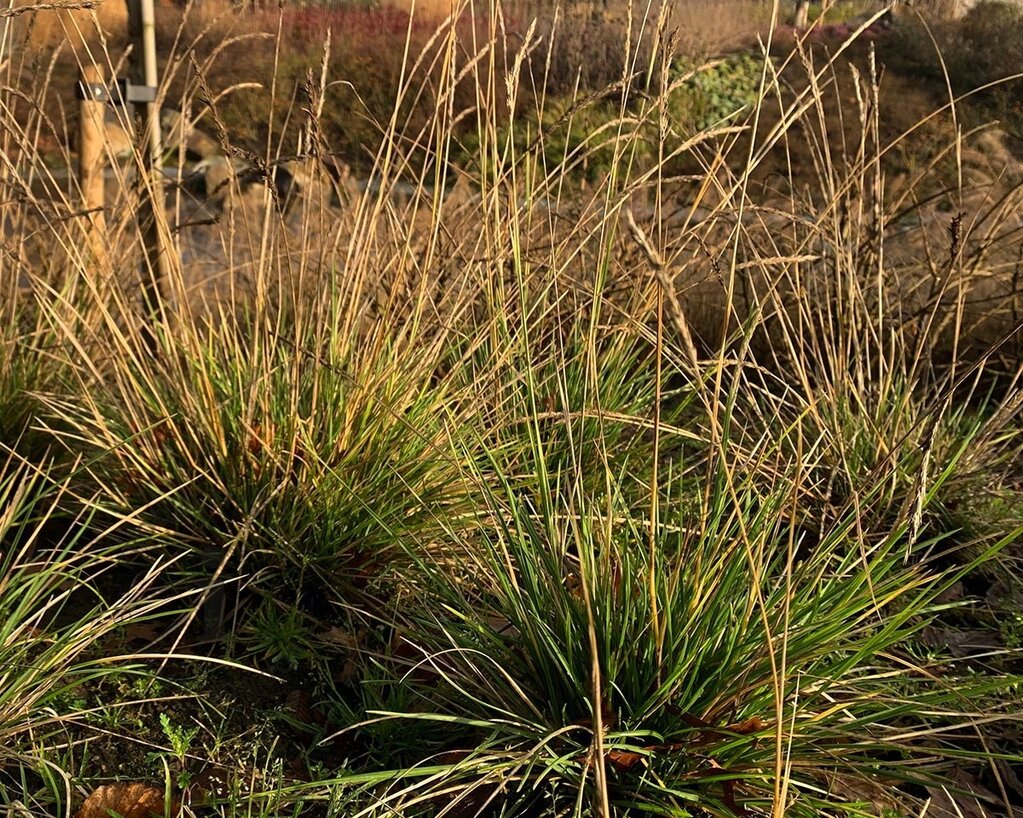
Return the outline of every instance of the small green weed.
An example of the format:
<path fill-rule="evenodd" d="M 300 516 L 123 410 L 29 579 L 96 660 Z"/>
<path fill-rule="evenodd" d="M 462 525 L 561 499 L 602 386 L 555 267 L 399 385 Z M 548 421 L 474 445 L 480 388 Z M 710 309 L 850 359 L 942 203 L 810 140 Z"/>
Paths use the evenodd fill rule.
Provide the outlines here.
<path fill-rule="evenodd" d="M 1005 645 L 1011 650 L 1018 650 L 1023 649 L 1023 613 L 1017 612 L 1004 612 L 1003 617 L 1000 622 L 1000 634 Z"/>
<path fill-rule="evenodd" d="M 317 653 L 306 617 L 296 608 L 267 597 L 249 616 L 241 631 L 242 640 L 251 655 L 265 658 L 273 664 L 282 664 L 294 670 L 315 658 Z"/>
<path fill-rule="evenodd" d="M 167 713 L 161 713 L 159 719 L 163 733 L 170 743 L 172 753 L 178 763 L 183 765 L 188 754 L 192 748 L 192 744 L 199 732 L 199 727 L 189 728 L 174 724 L 170 717 Z"/>
<path fill-rule="evenodd" d="M 183 725 L 175 724 L 167 713 L 160 713 L 159 720 L 164 737 L 168 740 L 177 771 L 175 782 L 180 789 L 188 786 L 192 778 L 192 774 L 188 769 L 188 757 L 193 747 L 193 743 L 200 731 L 200 727 L 187 728 Z"/>

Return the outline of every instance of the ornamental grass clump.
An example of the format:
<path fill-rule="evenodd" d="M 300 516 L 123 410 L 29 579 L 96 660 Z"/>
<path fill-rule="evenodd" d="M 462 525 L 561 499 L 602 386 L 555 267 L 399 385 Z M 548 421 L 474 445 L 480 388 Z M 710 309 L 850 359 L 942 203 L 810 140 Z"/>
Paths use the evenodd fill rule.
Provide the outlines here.
<path fill-rule="evenodd" d="M 0 310 L 0 446 L 13 450 L 40 466 L 55 456 L 57 447 L 45 427 L 54 421 L 47 413 L 46 402 L 62 395 L 69 386 L 73 370 L 65 363 L 64 350 L 60 334 L 47 322 L 36 300 L 50 297 L 45 287 L 34 293 L 12 281 L 3 286 L 4 303 Z"/>
<path fill-rule="evenodd" d="M 803 91 L 808 116 L 793 119 L 793 135 L 813 166 L 813 183 L 800 189 L 790 180 L 785 214 L 763 212 L 735 238 L 736 255 L 752 260 L 747 304 L 758 320 L 749 322 L 743 341 L 751 350 L 750 386 L 734 400 L 737 421 L 750 431 L 777 422 L 778 445 L 808 466 L 800 486 L 806 515 L 836 520 L 855 509 L 862 532 L 883 536 L 903 519 L 910 519 L 912 537 L 945 538 L 972 524 L 961 512 L 970 498 L 1012 481 L 1020 442 L 1019 370 L 1010 363 L 1021 339 L 1009 277 L 1018 254 L 1019 218 L 1014 205 L 1022 190 L 1011 178 L 1000 188 L 959 168 L 951 185 L 939 167 L 941 159 L 968 152 L 964 137 L 952 134 L 927 172 L 897 186 L 886 182 L 882 161 L 909 141 L 913 130 L 890 137 L 883 136 L 880 81 L 871 51 L 863 73 L 852 67 L 849 80 L 854 89 L 855 136 L 840 147 L 828 135 L 834 107 L 842 103 L 823 91 Z M 810 76 L 819 71 L 807 57 L 799 71 Z M 918 230 L 904 229 L 909 218 L 917 221 Z"/>
<path fill-rule="evenodd" d="M 569 162 L 548 169 L 541 145 L 521 153 L 494 122 L 480 134 L 498 145 L 484 154 L 481 243 L 498 270 L 492 319 L 476 337 L 479 360 L 490 362 L 478 428 L 456 427 L 475 510 L 449 531 L 444 559 L 412 550 L 405 580 L 408 605 L 395 613 L 393 648 L 368 657 L 378 675 L 363 693 L 365 720 L 341 734 L 380 735 L 384 723 L 406 724 L 418 740 L 401 748 L 400 764 L 353 779 L 374 784 L 375 810 L 411 815 L 796 815 L 859 814 L 835 780 L 881 781 L 885 787 L 933 782 L 965 757 L 984 758 L 984 744 L 949 741 L 1018 707 L 1017 679 L 995 673 L 981 677 L 917 649 L 921 631 L 949 608 L 968 604 L 949 590 L 1020 535 L 1009 525 L 980 543 L 958 540 L 947 498 L 966 487 L 979 462 L 1006 469 L 1019 419 L 1015 399 L 989 405 L 980 423 L 951 403 L 968 377 L 984 370 L 989 354 L 949 339 L 955 315 L 980 338 L 989 319 L 971 287 L 1012 246 L 1010 220 L 978 225 L 998 242 L 960 235 L 951 253 L 926 255 L 937 274 L 933 290 L 917 285 L 924 272 L 890 230 L 912 195 L 888 203 L 879 162 L 891 146 L 878 143 L 876 81 L 855 71 L 857 142 L 828 142 L 828 98 L 819 84 L 836 68 L 805 56 L 806 87 L 786 88 L 778 73 L 802 56 L 762 64 L 758 98 L 746 121 L 693 144 L 672 131 L 666 96 L 650 102 L 641 125 L 622 116 L 596 224 L 546 245 L 531 239 L 565 180 Z M 820 187 L 805 199 L 791 178 L 778 198 L 763 204 L 759 166 L 798 138 L 823 146 L 813 163 Z M 668 215 L 664 161 L 686 154 L 706 167 L 694 202 Z M 661 164 L 644 165 L 636 141 L 657 127 Z M 685 291 L 704 266 L 714 272 L 699 282 L 721 299 L 697 301 Z M 619 326 L 630 342 L 614 348 Z M 626 257 L 629 239 L 643 251 Z M 671 392 L 682 409 L 669 414 Z"/>
<path fill-rule="evenodd" d="M 71 481 L 67 476 L 55 478 L 39 467 L 23 461 L 8 450 L 0 452 L 0 773 L 45 769 L 56 748 L 69 746 L 72 727 L 83 720 L 85 708 L 72 706 L 81 687 L 109 675 L 142 672 L 140 658 L 111 651 L 108 644 L 116 633 L 127 627 L 178 613 L 182 600 L 156 590 L 172 562 L 143 543 L 92 534 L 88 512 L 69 523 L 63 520 L 56 535 L 51 522 L 77 503 L 69 498 Z M 129 567 L 134 560 L 145 560 L 148 569 L 140 573 Z"/>
<path fill-rule="evenodd" d="M 606 470 L 607 493 L 590 494 L 582 474 L 537 467 L 529 491 L 509 475 L 500 490 L 481 489 L 488 502 L 459 557 L 458 577 L 436 563 L 422 562 L 425 604 L 409 612 L 403 638 L 416 648 L 400 681 L 416 693 L 407 713 L 376 713 L 376 717 L 432 722 L 455 738 L 438 753 L 444 771 L 388 792 L 385 803 L 401 812 L 444 796 L 453 810 L 475 814 L 485 804 L 513 815 L 549 810 L 581 814 L 672 814 L 761 812 L 783 803 L 788 814 L 817 815 L 828 806 L 821 779 L 828 770 L 924 779 L 940 747 L 919 738 L 956 726 L 963 695 L 982 696 L 998 687 L 992 681 L 930 682 L 937 669 L 913 665 L 898 653 L 940 607 L 935 599 L 971 566 L 943 572 L 927 559 L 935 543 L 911 539 L 909 516 L 867 541 L 858 526 L 861 512 L 850 511 L 811 540 L 785 522 L 799 512 L 793 505 L 807 464 L 778 461 L 765 444 L 761 472 L 750 472 L 744 450 L 740 466 L 726 440 L 712 466 L 686 462 L 663 477 L 664 495 L 652 517 L 650 505 L 636 502 L 632 483 L 643 476 Z M 875 501 L 877 492 L 860 497 L 863 507 Z M 536 464 L 547 463 L 537 441 Z"/>
<path fill-rule="evenodd" d="M 412 355 L 398 332 L 390 337 L 383 328 L 366 336 L 343 337 L 335 314 L 323 324 L 304 324 L 302 317 L 240 326 L 227 317 L 219 328 L 179 328 L 173 337 L 163 335 L 158 358 L 135 349 L 119 359 L 108 375 L 109 393 L 85 406 L 65 405 L 64 421 L 99 455 L 88 469 L 98 487 L 94 505 L 108 516 L 128 522 L 131 529 L 200 555 L 210 571 L 264 571 L 273 586 L 329 588 L 339 595 L 365 589 L 398 554 L 398 543 L 406 538 L 428 549 L 443 515 L 457 514 L 458 474 L 448 450 L 439 408 L 448 400 L 445 383 L 433 380 L 435 360 L 427 343 Z"/>
<path fill-rule="evenodd" d="M 376 189 L 345 198 L 345 218 L 337 219 L 329 201 L 343 192 L 307 188 L 318 179 L 328 189 L 330 176 L 315 157 L 305 157 L 304 200 L 286 209 L 267 185 L 228 179 L 220 248 L 188 243 L 188 235 L 176 233 L 157 313 L 140 316 L 136 280 L 83 273 L 89 295 L 83 304 L 58 297 L 44 307 L 52 323 L 74 338 L 76 395 L 51 402 L 66 447 L 88 452 L 89 503 L 105 526 L 116 521 L 127 536 L 150 536 L 174 553 L 185 549 L 192 578 L 214 584 L 243 575 L 255 590 L 286 594 L 291 602 L 312 596 L 341 602 L 363 593 L 400 558 L 403 538 L 429 550 L 440 531 L 438 520 L 460 516 L 459 472 L 447 442 L 446 420 L 459 417 L 456 378 L 441 373 L 461 307 L 457 291 L 444 302 L 442 319 L 430 285 L 441 236 L 422 246 L 414 224 L 401 223 L 388 196 Z M 304 92 L 313 101 L 301 131 L 307 145 L 316 141 L 326 73 L 319 87 L 312 80 Z M 387 147 L 376 159 L 380 189 L 386 191 L 403 165 Z M 203 66 L 196 64 L 190 92 L 209 91 Z M 210 255 L 222 263 L 214 276 L 195 258 Z M 226 144 L 227 130 L 215 104 L 209 113 Z"/>

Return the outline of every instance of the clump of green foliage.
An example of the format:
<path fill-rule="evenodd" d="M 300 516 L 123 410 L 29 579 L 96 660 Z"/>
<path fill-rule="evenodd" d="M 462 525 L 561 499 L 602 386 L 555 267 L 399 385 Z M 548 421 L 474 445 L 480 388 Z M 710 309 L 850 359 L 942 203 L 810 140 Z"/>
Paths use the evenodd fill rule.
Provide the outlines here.
<path fill-rule="evenodd" d="M 670 74 L 673 79 L 692 73 L 678 93 L 680 98 L 673 102 L 673 108 L 680 111 L 686 128 L 697 131 L 707 129 L 752 110 L 759 98 L 764 65 L 762 57 L 748 52 L 728 56 L 705 67 L 693 67 L 683 60 L 673 62 Z"/>
<path fill-rule="evenodd" d="M 608 176 L 617 155 L 614 146 L 624 138 L 630 145 L 629 157 L 638 169 L 649 168 L 657 155 L 658 131 L 655 106 L 636 88 L 627 93 L 624 108 L 619 94 L 606 92 L 546 99 L 541 109 L 530 107 L 518 121 L 500 126 L 498 143 L 512 146 L 515 156 L 541 150 L 544 167 L 550 172 L 566 171 L 575 177 L 593 181 Z M 705 131 L 741 118 L 752 110 L 759 98 L 765 59 L 747 51 L 704 65 L 696 65 L 683 58 L 673 59 L 667 80 L 673 91 L 665 101 L 665 110 L 672 135 L 665 147 L 668 154 L 675 150 L 684 136 Z M 470 133 L 460 140 L 457 162 L 472 169 L 482 160 L 479 133 Z"/>
<path fill-rule="evenodd" d="M 1019 73 L 1023 60 L 1023 9 L 1018 4 L 988 0 L 975 5 L 969 10 L 953 35 L 951 47 L 944 49 L 951 55 L 949 70 L 957 91 L 965 92 L 988 85 L 993 86 L 984 93 L 997 114 L 1006 119 L 1017 129 L 1023 128 L 1023 79 L 1016 78 L 1006 82 L 1007 78 Z"/>

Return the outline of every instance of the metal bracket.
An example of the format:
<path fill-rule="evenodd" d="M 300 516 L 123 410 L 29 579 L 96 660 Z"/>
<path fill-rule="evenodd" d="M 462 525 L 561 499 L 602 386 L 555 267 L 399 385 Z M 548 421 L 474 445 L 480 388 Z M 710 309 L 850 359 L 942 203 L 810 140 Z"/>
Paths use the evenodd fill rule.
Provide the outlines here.
<path fill-rule="evenodd" d="M 78 99 L 102 102 L 112 105 L 121 105 L 141 103 L 151 103 L 155 101 L 157 88 L 150 86 L 134 84 L 129 79 L 118 79 L 112 84 L 79 82 L 76 87 L 76 95 Z"/>

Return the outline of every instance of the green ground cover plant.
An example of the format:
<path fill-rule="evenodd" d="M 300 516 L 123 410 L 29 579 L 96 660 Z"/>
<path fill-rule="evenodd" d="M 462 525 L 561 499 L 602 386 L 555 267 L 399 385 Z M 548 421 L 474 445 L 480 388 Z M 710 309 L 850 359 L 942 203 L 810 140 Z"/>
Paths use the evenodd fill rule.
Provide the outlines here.
<path fill-rule="evenodd" d="M 730 56 L 706 68 L 699 67 L 686 69 L 684 64 L 673 66 L 673 73 L 681 77 L 692 74 L 685 82 L 689 126 L 697 130 L 708 129 L 724 121 L 742 114 L 757 103 L 764 62 L 752 53 Z"/>

